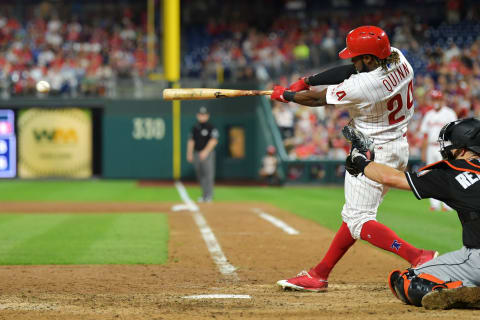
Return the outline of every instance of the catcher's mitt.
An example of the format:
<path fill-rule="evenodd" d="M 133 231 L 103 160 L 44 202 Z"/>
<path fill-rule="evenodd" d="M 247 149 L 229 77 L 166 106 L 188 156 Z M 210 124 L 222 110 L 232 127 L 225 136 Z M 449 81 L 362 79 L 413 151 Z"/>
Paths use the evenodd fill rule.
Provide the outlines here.
<path fill-rule="evenodd" d="M 374 151 L 375 143 L 374 145 L 373 139 L 363 134 L 363 133 L 349 125 L 347 125 L 341 130 L 344 136 L 350 143 L 351 141 L 352 146 L 351 150 L 356 149 L 361 153 L 365 155 L 367 159 L 373 161 L 375 156 Z"/>
<path fill-rule="evenodd" d="M 365 167 L 372 161 L 368 160 L 364 153 L 360 153 L 357 149 L 353 148 L 351 152 L 346 159 L 345 169 L 353 176 L 356 177 L 361 174 L 364 174 Z"/>
<path fill-rule="evenodd" d="M 369 162 L 374 160 L 375 155 L 374 150 L 375 145 L 372 139 L 351 126 L 347 125 L 341 130 L 344 136 L 352 145 L 350 153 L 346 160 L 345 168 L 351 175 L 356 177 L 364 172 L 365 167 Z"/>

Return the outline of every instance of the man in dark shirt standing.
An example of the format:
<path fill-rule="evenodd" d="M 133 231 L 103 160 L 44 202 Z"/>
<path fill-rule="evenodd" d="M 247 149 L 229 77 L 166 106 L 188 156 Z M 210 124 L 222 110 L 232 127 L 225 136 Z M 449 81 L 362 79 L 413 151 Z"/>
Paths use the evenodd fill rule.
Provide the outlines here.
<path fill-rule="evenodd" d="M 190 164 L 193 162 L 197 177 L 202 189 L 202 195 L 198 201 L 201 202 L 211 202 L 213 198 L 213 192 L 215 169 L 215 153 L 214 149 L 218 143 L 219 132 L 212 124 L 208 122 L 210 116 L 206 107 L 202 106 L 199 110 L 196 116 L 197 116 L 198 123 L 192 128 L 187 145 L 187 160 Z"/>

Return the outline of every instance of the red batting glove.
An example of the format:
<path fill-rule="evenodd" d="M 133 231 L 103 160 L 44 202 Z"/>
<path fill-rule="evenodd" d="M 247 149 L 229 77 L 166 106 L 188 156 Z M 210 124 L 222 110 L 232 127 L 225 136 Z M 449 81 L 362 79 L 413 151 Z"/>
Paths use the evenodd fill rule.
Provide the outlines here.
<path fill-rule="evenodd" d="M 300 91 L 308 90 L 310 89 L 310 85 L 306 84 L 305 80 L 306 78 L 307 77 L 303 77 L 298 80 L 290 85 L 288 88 L 289 91 L 299 92 Z"/>
<path fill-rule="evenodd" d="M 273 92 L 271 95 L 271 100 L 274 100 L 286 103 L 290 102 L 286 100 L 285 100 L 283 96 L 283 93 L 288 89 L 282 86 L 277 85 L 273 87 Z"/>

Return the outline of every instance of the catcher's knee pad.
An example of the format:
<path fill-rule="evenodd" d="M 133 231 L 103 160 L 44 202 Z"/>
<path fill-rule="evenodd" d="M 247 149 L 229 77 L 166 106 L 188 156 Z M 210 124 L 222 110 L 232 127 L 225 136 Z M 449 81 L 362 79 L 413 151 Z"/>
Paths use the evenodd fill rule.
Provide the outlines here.
<path fill-rule="evenodd" d="M 414 273 L 413 269 L 408 269 L 403 271 L 395 270 L 390 273 L 388 281 L 390 289 L 395 296 L 406 304 L 411 304 L 417 306 L 421 306 L 422 297 L 434 290 L 451 289 L 463 286 L 462 281 L 446 282 L 432 275 L 424 273 L 417 275 Z"/>

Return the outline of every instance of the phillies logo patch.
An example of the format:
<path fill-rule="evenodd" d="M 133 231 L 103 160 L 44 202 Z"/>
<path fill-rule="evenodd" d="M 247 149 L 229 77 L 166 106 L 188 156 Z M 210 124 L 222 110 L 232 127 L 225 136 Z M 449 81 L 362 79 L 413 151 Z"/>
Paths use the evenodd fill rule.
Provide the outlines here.
<path fill-rule="evenodd" d="M 391 246 L 392 249 L 396 249 L 396 251 L 399 251 L 400 247 L 401 247 L 402 243 L 401 243 L 396 240 L 394 240 Z"/>

